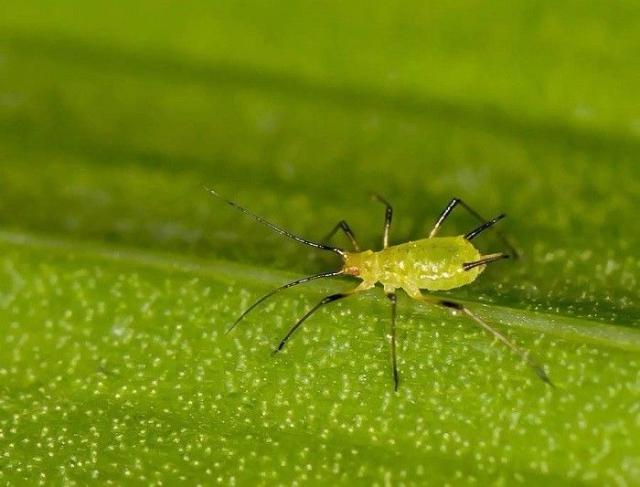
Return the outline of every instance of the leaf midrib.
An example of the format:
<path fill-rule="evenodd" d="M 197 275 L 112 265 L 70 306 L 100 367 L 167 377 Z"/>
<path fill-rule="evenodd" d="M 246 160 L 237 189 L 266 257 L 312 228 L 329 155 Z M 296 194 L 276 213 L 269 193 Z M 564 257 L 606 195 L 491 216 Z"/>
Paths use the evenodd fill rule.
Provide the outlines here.
<path fill-rule="evenodd" d="M 164 271 L 185 273 L 204 278 L 211 278 L 229 284 L 256 281 L 275 287 L 293 278 L 294 274 L 221 260 L 205 261 L 195 258 L 118 246 L 107 247 L 101 243 L 75 240 L 0 229 L 0 243 L 20 247 L 30 247 L 52 251 L 73 252 L 93 258 L 151 268 Z M 567 339 L 580 343 L 596 343 L 618 349 L 632 351 L 640 351 L 640 331 L 633 328 L 588 319 L 521 309 L 512 307 L 481 303 L 464 300 L 465 304 L 474 306 L 482 312 L 510 325 Z M 300 288 L 301 292 L 309 293 L 313 291 L 314 285 Z M 374 299 L 373 294 L 363 294 L 360 299 Z M 419 312 L 421 304 L 415 303 L 412 311 Z"/>

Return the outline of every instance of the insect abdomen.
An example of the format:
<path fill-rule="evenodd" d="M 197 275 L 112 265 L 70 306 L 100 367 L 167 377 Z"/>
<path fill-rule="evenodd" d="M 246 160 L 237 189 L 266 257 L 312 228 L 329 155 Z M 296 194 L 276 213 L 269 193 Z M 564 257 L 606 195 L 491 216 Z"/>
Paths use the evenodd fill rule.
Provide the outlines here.
<path fill-rule="evenodd" d="M 465 271 L 462 264 L 479 260 L 481 255 L 478 250 L 462 236 L 456 237 L 438 237 L 410 242 L 390 247 L 376 253 L 377 261 L 378 281 L 392 288 L 439 290 L 453 289 L 473 282 L 485 266 L 481 266 Z"/>

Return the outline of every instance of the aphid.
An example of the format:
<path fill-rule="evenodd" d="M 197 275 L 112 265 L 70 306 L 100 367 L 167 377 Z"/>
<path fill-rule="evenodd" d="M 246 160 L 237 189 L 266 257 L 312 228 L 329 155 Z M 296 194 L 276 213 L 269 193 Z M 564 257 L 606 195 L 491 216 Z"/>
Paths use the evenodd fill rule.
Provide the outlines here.
<path fill-rule="evenodd" d="M 459 198 L 453 198 L 439 216 L 427 238 L 389 246 L 389 234 L 393 213 L 392 207 L 381 195 L 374 196 L 386 207 L 382 250 L 361 250 L 353 232 L 345 220 L 340 221 L 323 241 L 327 241 L 341 229 L 354 247 L 352 251 L 306 239 L 280 228 L 232 201 L 226 199 L 213 190 L 208 189 L 213 195 L 276 232 L 307 246 L 336 253 L 343 259 L 342 268 L 305 277 L 288 283 L 271 291 L 248 307 L 226 331 L 231 332 L 246 315 L 271 296 L 285 289 L 318 279 L 344 275 L 358 278 L 362 281 L 352 290 L 326 296 L 302 316 L 289 330 L 274 350 L 274 354 L 281 351 L 299 327 L 313 314 L 323 306 L 372 288 L 380 282 L 391 305 L 390 345 L 394 391 L 398 390 L 399 378 L 396 349 L 396 290 L 401 288 L 413 299 L 447 308 L 455 314 L 462 313 L 521 357 L 545 383 L 554 386 L 542 367 L 524 351 L 462 304 L 452 300 L 424 294 L 420 290 L 437 291 L 453 289 L 472 283 L 485 268 L 487 264 L 512 256 L 517 258 L 517 252 L 502 233 L 495 231 L 511 254 L 501 252 L 483 255 L 474 246 L 471 241 L 507 215 L 501 214 L 488 221 Z M 437 233 L 448 216 L 459 205 L 482 223 L 467 234 L 451 237 L 438 237 Z"/>

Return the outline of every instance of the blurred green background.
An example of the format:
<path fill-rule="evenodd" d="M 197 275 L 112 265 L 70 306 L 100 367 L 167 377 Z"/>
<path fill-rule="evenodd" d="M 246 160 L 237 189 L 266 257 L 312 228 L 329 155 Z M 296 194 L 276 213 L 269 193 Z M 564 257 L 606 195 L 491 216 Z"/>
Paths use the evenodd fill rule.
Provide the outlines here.
<path fill-rule="evenodd" d="M 0 327 L 0 481 L 21 482 L 260 483 L 420 484 L 425 483 L 584 483 L 630 485 L 640 483 L 640 336 L 639 273 L 640 122 L 638 2 L 465 1 L 456 3 L 323 1 L 135 2 L 20 1 L 0 5 Z M 392 243 L 423 237 L 451 196 L 461 197 L 485 215 L 508 212 L 503 226 L 524 253 L 521 261 L 496 264 L 471 286 L 448 293 L 463 300 L 541 358 L 559 389 L 547 391 L 519 361 L 461 319 L 401 299 L 399 318 L 403 383 L 398 396 L 391 391 L 385 335 L 389 310 L 378 292 L 340 305 L 315 317 L 283 356 L 273 360 L 267 354 L 293 320 L 324 293 L 349 284 L 321 282 L 273 301 L 231 338 L 220 334 L 249 301 L 286 280 L 337 266 L 330 257 L 278 238 L 206 194 L 206 184 L 284 227 L 318 240 L 340 219 L 346 217 L 365 246 L 379 246 L 383 209 L 368 198 L 376 190 L 395 203 Z M 468 231 L 476 223 L 460 212 L 447 222 L 448 233 Z M 483 250 L 499 251 L 499 242 L 487 235 L 477 242 Z"/>

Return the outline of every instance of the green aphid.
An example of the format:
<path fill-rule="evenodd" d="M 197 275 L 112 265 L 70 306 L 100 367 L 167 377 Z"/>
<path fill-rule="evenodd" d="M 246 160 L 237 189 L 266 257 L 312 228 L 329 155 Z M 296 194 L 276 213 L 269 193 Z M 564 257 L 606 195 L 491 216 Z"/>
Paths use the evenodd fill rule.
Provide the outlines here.
<path fill-rule="evenodd" d="M 282 290 L 317 279 L 343 275 L 355 277 L 362 281 L 352 290 L 326 296 L 306 313 L 290 328 L 273 353 L 280 352 L 294 333 L 312 314 L 324 305 L 372 288 L 378 283 L 382 285 L 391 305 L 391 318 L 390 341 L 394 390 L 398 390 L 399 379 L 396 350 L 396 289 L 402 289 L 413 299 L 448 308 L 455 314 L 463 313 L 521 357 L 545 383 L 554 386 L 542 367 L 524 351 L 462 304 L 452 300 L 423 294 L 421 290 L 436 291 L 453 289 L 472 283 L 484 270 L 487 264 L 512 256 L 517 257 L 517 251 L 500 232 L 496 233 L 511 253 L 497 253 L 482 255 L 471 241 L 507 215 L 502 214 L 490 220 L 484 218 L 460 199 L 454 197 L 440 215 L 427 238 L 389 246 L 389 232 L 393 214 L 392 206 L 381 196 L 375 196 L 386 207 L 382 250 L 377 251 L 360 249 L 354 234 L 345 220 L 340 221 L 323 241 L 328 241 L 337 231 L 342 230 L 353 245 L 353 251 L 302 238 L 279 227 L 209 189 L 212 194 L 278 233 L 308 246 L 337 253 L 343 260 L 342 268 L 336 271 L 325 272 L 295 280 L 273 290 L 254 303 L 240 315 L 227 331 L 231 331 L 253 309 L 268 298 Z M 440 237 L 436 236 L 442 224 L 456 206 L 461 206 L 482 223 L 479 227 L 463 235 L 452 237 Z"/>

